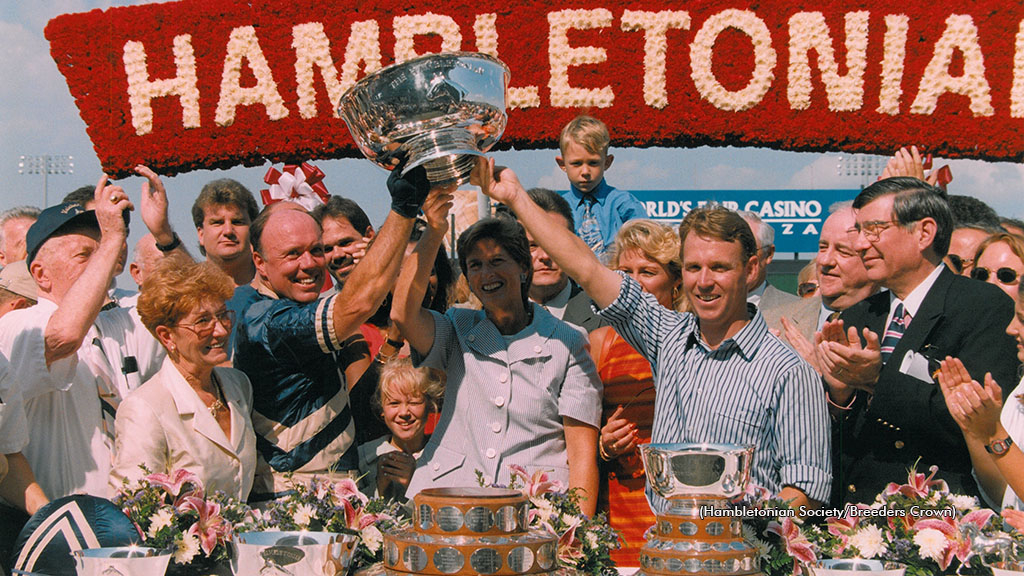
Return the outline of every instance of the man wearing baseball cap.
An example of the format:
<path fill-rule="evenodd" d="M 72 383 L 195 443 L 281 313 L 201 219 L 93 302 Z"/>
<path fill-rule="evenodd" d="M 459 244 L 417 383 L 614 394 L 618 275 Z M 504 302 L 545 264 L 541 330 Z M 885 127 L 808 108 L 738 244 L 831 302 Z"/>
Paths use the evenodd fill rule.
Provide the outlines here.
<path fill-rule="evenodd" d="M 131 387 L 131 383 L 146 379 L 158 370 L 163 358 L 163 349 L 128 309 L 101 311 L 128 231 L 128 213 L 133 207 L 122 187 L 109 184 L 105 175 L 95 187 L 95 210 L 88 210 L 77 202 L 64 203 L 44 210 L 26 235 L 27 268 L 37 288 L 37 305 L 11 312 L 0 318 L 0 352 L 10 359 L 10 375 L 22 397 L 28 422 L 29 441 L 23 452 L 48 498 L 80 493 L 108 497 L 114 412 L 121 398 Z M 156 174 L 141 165 L 135 171 L 147 179 L 142 192 L 142 217 L 159 244 L 172 245 L 176 238 L 167 219 L 165 190 Z"/>

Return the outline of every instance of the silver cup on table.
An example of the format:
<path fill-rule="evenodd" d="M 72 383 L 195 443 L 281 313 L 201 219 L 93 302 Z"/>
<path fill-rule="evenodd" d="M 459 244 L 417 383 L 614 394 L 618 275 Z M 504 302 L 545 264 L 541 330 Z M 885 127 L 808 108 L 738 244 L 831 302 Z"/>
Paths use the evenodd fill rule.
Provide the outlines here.
<path fill-rule="evenodd" d="M 429 180 L 434 186 L 457 185 L 467 182 L 476 157 L 484 154 L 499 140 L 506 126 L 506 97 L 510 74 L 508 67 L 497 59 L 485 54 L 466 52 L 452 52 L 423 56 L 384 68 L 360 80 L 342 96 L 338 108 L 360 150 L 367 159 L 390 171 L 404 161 L 403 173 L 417 166 L 424 165 Z"/>

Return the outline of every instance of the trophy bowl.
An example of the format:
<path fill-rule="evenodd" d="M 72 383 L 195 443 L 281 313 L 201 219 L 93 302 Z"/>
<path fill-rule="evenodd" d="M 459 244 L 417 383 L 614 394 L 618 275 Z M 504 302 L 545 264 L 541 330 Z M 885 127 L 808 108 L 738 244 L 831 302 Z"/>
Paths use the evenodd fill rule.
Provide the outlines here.
<path fill-rule="evenodd" d="M 423 56 L 384 68 L 360 80 L 342 96 L 337 108 L 364 157 L 390 171 L 404 161 L 403 174 L 416 166 L 424 165 L 429 181 L 436 186 L 468 183 L 475 156 L 483 155 L 499 140 L 506 126 L 506 96 L 510 75 L 508 67 L 497 59 L 485 54 L 466 52 L 451 52 Z"/>
<path fill-rule="evenodd" d="M 821 560 L 809 566 L 809 571 L 812 576 L 846 576 L 852 573 L 868 573 L 880 576 L 903 576 L 907 567 L 901 563 L 869 559 L 850 558 L 846 559 L 827 559 Z"/>
<path fill-rule="evenodd" d="M 121 547 L 104 547 L 72 551 L 75 560 L 76 572 L 77 576 L 157 576 L 165 574 L 171 558 L 171 552 L 138 546 L 125 546 Z"/>
<path fill-rule="evenodd" d="M 271 574 L 299 574 L 307 576 L 333 576 L 347 574 L 352 555 L 358 542 L 356 535 L 323 532 L 248 532 L 235 535 L 232 540 L 230 561 L 232 573 L 236 576 L 265 576 Z"/>
<path fill-rule="evenodd" d="M 697 443 L 676 443 L 672 444 L 648 444 L 640 447 L 648 480 L 653 490 L 663 497 L 670 500 L 682 497 L 701 497 L 730 498 L 744 492 L 749 480 L 754 447 L 729 444 Z"/>

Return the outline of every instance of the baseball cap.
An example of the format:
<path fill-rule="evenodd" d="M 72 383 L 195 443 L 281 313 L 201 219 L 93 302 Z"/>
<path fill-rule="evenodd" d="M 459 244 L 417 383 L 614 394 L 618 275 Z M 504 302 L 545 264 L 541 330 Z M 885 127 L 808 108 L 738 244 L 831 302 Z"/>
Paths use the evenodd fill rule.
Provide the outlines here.
<path fill-rule="evenodd" d="M 27 264 L 31 264 L 42 245 L 62 228 L 73 222 L 80 222 L 98 226 L 94 210 L 86 210 L 84 206 L 77 202 L 67 202 L 50 207 L 42 211 L 36 221 L 29 229 L 26 236 Z"/>
<path fill-rule="evenodd" d="M 26 261 L 22 260 L 6 265 L 0 272 L 0 288 L 4 289 L 20 296 L 33 300 L 37 300 L 37 288 L 35 283 L 28 270 Z"/>

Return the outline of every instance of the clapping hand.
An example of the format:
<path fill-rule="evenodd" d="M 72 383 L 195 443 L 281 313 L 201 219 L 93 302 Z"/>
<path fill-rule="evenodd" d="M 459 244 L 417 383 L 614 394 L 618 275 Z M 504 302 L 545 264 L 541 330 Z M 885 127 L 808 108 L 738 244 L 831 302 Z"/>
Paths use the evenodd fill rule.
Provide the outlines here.
<path fill-rule="evenodd" d="M 380 457 L 377 464 L 378 468 L 377 481 L 379 494 L 385 494 L 387 489 L 391 488 L 403 495 L 410 482 L 416 467 L 416 459 L 410 454 L 400 451 L 395 451 L 384 454 Z"/>
<path fill-rule="evenodd" d="M 882 367 L 880 344 L 878 335 L 866 328 L 863 329 L 863 343 L 855 327 L 844 329 L 843 320 L 827 321 L 816 337 L 818 362 L 823 374 L 846 386 L 872 392 Z"/>
<path fill-rule="evenodd" d="M 972 379 L 960 359 L 948 357 L 940 363 L 938 374 L 939 385 L 945 398 L 947 407 L 951 415 L 964 432 L 986 444 L 996 433 L 1002 408 L 1002 391 L 990 373 L 986 373 L 984 387 Z"/>

